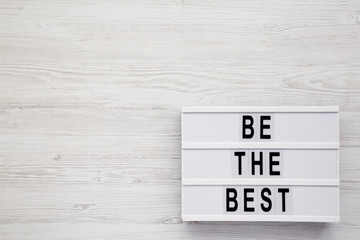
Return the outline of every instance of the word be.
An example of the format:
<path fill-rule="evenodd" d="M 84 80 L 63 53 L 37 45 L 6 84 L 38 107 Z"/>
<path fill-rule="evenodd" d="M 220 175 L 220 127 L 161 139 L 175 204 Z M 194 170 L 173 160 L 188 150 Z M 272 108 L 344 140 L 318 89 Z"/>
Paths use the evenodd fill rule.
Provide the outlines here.
<path fill-rule="evenodd" d="M 255 134 L 255 130 L 254 125 L 255 123 L 254 116 L 250 115 L 242 115 L 242 134 L 241 134 L 243 139 L 251 139 L 253 138 Z M 271 116 L 269 115 L 256 115 L 260 118 L 258 118 L 259 126 L 258 131 L 259 129 L 259 135 L 260 139 L 271 139 L 271 135 L 264 132 L 265 129 L 270 129 L 271 125 L 270 125 L 269 121 L 271 121 Z M 257 119 L 256 117 L 255 115 L 255 119 Z"/>

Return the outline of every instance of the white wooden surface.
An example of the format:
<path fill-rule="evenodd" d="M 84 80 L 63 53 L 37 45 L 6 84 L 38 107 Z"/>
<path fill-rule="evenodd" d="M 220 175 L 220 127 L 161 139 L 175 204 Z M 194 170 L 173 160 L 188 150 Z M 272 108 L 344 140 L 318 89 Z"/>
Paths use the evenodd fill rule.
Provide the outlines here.
<path fill-rule="evenodd" d="M 360 232 L 360 120 L 360 0 L 345 0 L 297 1 L 293 0 L 243 1 L 170 1 L 133 1 L 36 1 L 0 0 L 0 239 L 309 239 L 358 239 Z M 196 222 L 184 223 L 180 217 L 180 107 L 193 105 L 340 105 L 340 124 L 341 222 L 337 224 L 308 223 Z"/>

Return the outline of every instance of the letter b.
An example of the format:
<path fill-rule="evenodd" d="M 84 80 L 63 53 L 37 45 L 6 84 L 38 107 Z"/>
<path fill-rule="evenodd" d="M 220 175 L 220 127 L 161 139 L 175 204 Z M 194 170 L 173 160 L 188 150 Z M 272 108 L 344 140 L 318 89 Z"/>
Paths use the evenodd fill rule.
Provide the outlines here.
<path fill-rule="evenodd" d="M 226 188 L 226 211 L 229 212 L 234 212 L 236 211 L 238 207 L 238 203 L 236 199 L 237 197 L 237 193 L 236 189 L 232 188 Z M 230 206 L 230 202 L 233 202 L 234 204 L 234 206 Z M 230 198 L 230 194 L 231 192 L 233 196 L 231 197 Z"/>
<path fill-rule="evenodd" d="M 242 138 L 245 139 L 249 139 L 253 138 L 254 134 L 254 130 L 253 126 L 254 122 L 254 118 L 250 115 L 243 115 L 242 120 Z"/>

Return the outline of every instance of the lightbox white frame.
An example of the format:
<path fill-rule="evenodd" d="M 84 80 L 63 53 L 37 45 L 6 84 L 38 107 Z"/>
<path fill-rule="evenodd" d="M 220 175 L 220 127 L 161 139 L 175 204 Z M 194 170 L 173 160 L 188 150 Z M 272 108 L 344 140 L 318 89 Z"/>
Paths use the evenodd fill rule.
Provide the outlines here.
<path fill-rule="evenodd" d="M 340 148 L 339 139 L 339 106 L 213 106 L 192 106 L 190 107 L 183 107 L 181 113 L 181 166 L 181 175 L 183 172 L 183 149 L 221 149 L 244 148 L 248 149 L 277 148 L 284 149 L 288 148 L 297 149 L 337 149 L 337 179 L 272 179 L 267 179 L 265 184 L 262 179 L 221 179 L 217 178 L 205 179 L 196 178 L 186 179 L 182 179 L 181 204 L 182 209 L 181 212 L 183 221 L 268 221 L 291 222 L 340 222 L 340 189 L 339 152 Z M 275 184 L 279 186 L 284 185 L 299 185 L 304 186 L 308 185 L 315 186 L 337 186 L 337 216 L 321 216 L 289 215 L 194 215 L 184 214 L 184 194 L 183 189 L 186 185 L 273 185 Z M 183 142 L 183 113 L 246 113 L 337 113 L 337 142 L 258 142 Z"/>

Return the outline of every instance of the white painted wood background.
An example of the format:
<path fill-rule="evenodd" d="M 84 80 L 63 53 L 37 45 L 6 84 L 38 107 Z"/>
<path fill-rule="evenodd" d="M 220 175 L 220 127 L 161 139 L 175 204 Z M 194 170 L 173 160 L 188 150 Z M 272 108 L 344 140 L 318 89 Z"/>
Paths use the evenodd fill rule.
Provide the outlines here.
<path fill-rule="evenodd" d="M 260 239 L 359 239 L 360 232 L 360 0 L 316 0 L 186 1 L 156 0 L 100 1 L 36 1 L 0 0 L 0 239 Z M 332 224 L 318 223 L 182 222 L 180 197 L 180 107 L 193 105 L 340 105 L 341 166 L 341 222 Z"/>

